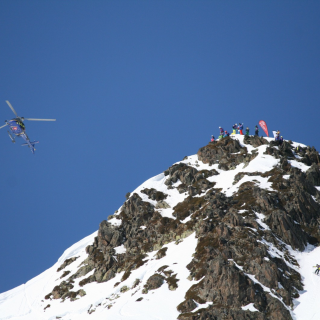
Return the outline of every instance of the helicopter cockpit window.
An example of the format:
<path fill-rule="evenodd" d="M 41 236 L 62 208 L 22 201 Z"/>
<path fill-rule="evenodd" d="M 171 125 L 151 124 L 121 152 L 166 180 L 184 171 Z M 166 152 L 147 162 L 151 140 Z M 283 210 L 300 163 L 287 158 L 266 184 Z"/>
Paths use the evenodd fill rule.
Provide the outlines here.
<path fill-rule="evenodd" d="M 20 127 L 21 128 L 24 130 L 25 128 L 25 124 L 24 126 L 23 122 L 19 121 L 17 121 L 17 123 Z"/>

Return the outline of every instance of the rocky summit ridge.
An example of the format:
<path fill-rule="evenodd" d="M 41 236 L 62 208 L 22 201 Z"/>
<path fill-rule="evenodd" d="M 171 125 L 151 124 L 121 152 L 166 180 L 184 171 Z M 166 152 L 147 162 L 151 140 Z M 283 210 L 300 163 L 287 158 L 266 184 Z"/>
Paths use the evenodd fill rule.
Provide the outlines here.
<path fill-rule="evenodd" d="M 0 319 L 26 319 L 56 319 L 167 319 L 194 320 L 247 319 L 270 320 L 295 319 L 296 302 L 305 287 L 294 252 L 305 250 L 308 245 L 318 246 L 320 239 L 320 168 L 319 153 L 313 148 L 290 141 L 284 141 L 282 145 L 268 138 L 236 135 L 213 142 L 199 149 L 196 155 L 186 157 L 157 176 L 148 180 L 131 193 L 127 193 L 125 203 L 112 215 L 100 223 L 98 232 L 68 249 L 54 266 L 22 287 L 14 289 L 16 299 L 27 299 L 26 306 L 21 312 L 9 312 L 10 301 L 5 294 L 0 295 Z M 1 317 L 1 311 L 5 306 L 7 311 L 6 317 Z"/>

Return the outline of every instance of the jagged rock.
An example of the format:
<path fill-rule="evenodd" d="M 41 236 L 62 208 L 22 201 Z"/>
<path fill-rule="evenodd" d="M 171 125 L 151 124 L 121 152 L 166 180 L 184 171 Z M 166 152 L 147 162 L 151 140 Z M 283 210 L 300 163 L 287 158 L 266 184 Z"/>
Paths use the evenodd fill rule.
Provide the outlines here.
<path fill-rule="evenodd" d="M 242 148 L 238 140 L 233 140 L 232 138 L 228 137 L 229 138 L 225 138 L 218 141 L 214 144 L 209 143 L 208 145 L 204 147 L 199 149 L 198 154 L 198 159 L 204 163 L 210 164 L 214 164 L 215 163 L 219 160 L 225 155 L 235 153 L 239 153 Z"/>
<path fill-rule="evenodd" d="M 57 299 L 62 298 L 62 297 L 67 295 L 72 288 L 74 287 L 72 283 L 67 283 L 66 281 L 62 281 L 60 284 L 60 285 L 54 287 L 52 291 L 52 292 L 47 295 L 46 295 L 45 299 L 48 299 L 52 297 L 53 299 Z"/>
<path fill-rule="evenodd" d="M 280 168 L 286 172 L 289 172 L 291 168 L 291 165 L 290 164 L 286 158 L 281 158 L 280 161 Z"/>
<path fill-rule="evenodd" d="M 270 141 L 270 147 L 267 147 L 266 152 L 266 154 L 271 155 L 278 159 L 281 157 L 284 157 L 289 159 L 293 159 L 294 157 L 293 150 L 292 152 L 293 148 L 287 141 L 283 141 L 281 145 L 281 142 L 279 141 Z"/>
<path fill-rule="evenodd" d="M 123 293 L 129 290 L 130 289 L 126 286 L 124 286 L 120 288 L 120 292 Z"/>
<path fill-rule="evenodd" d="M 141 279 L 136 279 L 133 284 L 132 286 L 132 290 L 133 289 L 139 285 L 141 281 L 139 280 Z"/>
<path fill-rule="evenodd" d="M 198 154 L 198 159 L 205 163 L 211 165 L 219 162 L 218 168 L 224 170 L 231 170 L 235 169 L 238 164 L 243 163 L 247 164 L 253 159 L 257 156 L 257 153 L 248 154 L 247 148 L 241 146 L 238 140 L 228 137 L 218 141 L 217 143 L 213 144 L 209 144 L 204 147 L 199 149 Z"/>
<path fill-rule="evenodd" d="M 161 201 L 167 198 L 168 195 L 163 193 L 163 192 L 158 191 L 153 188 L 150 189 L 146 188 L 142 190 L 141 191 L 141 192 L 147 195 L 149 199 L 157 201 Z"/>
<path fill-rule="evenodd" d="M 177 217 L 177 219 L 182 220 L 183 220 L 188 216 L 201 208 L 205 201 L 204 199 L 200 197 L 194 198 L 190 196 L 188 196 L 185 200 L 177 205 L 172 209 L 174 209 L 173 216 Z"/>
<path fill-rule="evenodd" d="M 310 168 L 306 172 L 306 179 L 314 186 L 320 186 L 320 166 L 317 164 L 313 163 Z"/>
<path fill-rule="evenodd" d="M 120 232 L 115 229 L 108 221 L 104 220 L 100 224 L 98 232 L 98 238 L 99 244 L 104 246 L 106 247 L 110 245 L 111 247 L 115 247 L 120 245 L 121 243 L 121 236 Z"/>
<path fill-rule="evenodd" d="M 290 159 L 294 158 L 294 155 L 292 151 L 293 147 L 286 141 L 282 141 L 284 142 L 280 145 L 280 148 L 279 148 L 282 154 L 282 156 L 287 158 Z"/>
<path fill-rule="evenodd" d="M 291 245 L 294 249 L 298 249 L 302 251 L 307 243 L 308 237 L 298 225 L 294 223 L 294 221 L 291 216 L 287 214 L 281 210 L 275 210 L 265 219 L 266 223 L 270 226 L 272 231 L 279 235 L 283 241 Z"/>
<path fill-rule="evenodd" d="M 161 287 L 164 282 L 165 277 L 159 274 L 154 274 L 148 279 L 144 287 L 145 289 L 145 293 L 146 293 L 150 290 L 154 290 L 160 287 Z"/>
<path fill-rule="evenodd" d="M 261 176 L 261 173 L 259 172 L 239 172 L 239 173 L 235 175 L 233 184 L 235 184 L 240 181 L 243 177 L 247 175 L 248 176 Z"/>
<path fill-rule="evenodd" d="M 61 275 L 60 279 L 61 279 L 65 277 L 69 274 L 70 274 L 71 271 L 66 271 Z"/>
<path fill-rule="evenodd" d="M 198 172 L 198 170 L 183 163 L 179 163 L 174 165 L 164 172 L 167 176 L 169 173 L 169 177 L 165 182 L 166 185 L 171 185 L 172 183 L 176 183 L 179 179 L 183 184 L 189 185 L 192 184 L 195 180 L 195 176 Z"/>
<path fill-rule="evenodd" d="M 65 267 L 69 265 L 77 259 L 80 257 L 71 257 L 73 258 L 66 259 L 63 263 L 57 270 L 58 272 L 65 268 Z"/>
<path fill-rule="evenodd" d="M 278 147 L 279 144 L 278 141 L 275 141 L 275 143 L 272 143 L 272 145 L 270 141 L 270 147 L 267 147 L 265 152 L 264 154 L 270 155 L 276 157 L 274 158 L 279 159 L 281 155 L 281 153 L 279 149 L 278 148 L 274 148 L 273 145 L 274 147 L 276 142 L 277 145 L 275 146 Z"/>
<path fill-rule="evenodd" d="M 320 163 L 319 154 L 315 148 L 313 146 L 312 148 L 308 147 L 304 149 L 302 148 L 300 149 L 300 153 L 303 153 L 303 158 L 300 160 L 304 163 L 309 166 L 311 166 L 313 163 L 318 164 Z"/>
<path fill-rule="evenodd" d="M 245 144 L 249 144 L 256 148 L 264 144 L 269 144 L 269 142 L 265 139 L 263 137 L 255 136 L 249 136 L 245 135 L 243 140 Z"/>
<path fill-rule="evenodd" d="M 269 144 L 270 146 L 271 147 L 275 147 L 273 146 L 278 147 L 279 147 L 281 143 L 280 140 L 273 140 L 272 141 L 271 140 Z"/>
<path fill-rule="evenodd" d="M 162 200 L 158 201 L 158 202 L 156 206 L 157 210 L 158 208 L 162 209 L 165 209 L 170 208 L 170 205 L 166 202 Z"/>
<path fill-rule="evenodd" d="M 194 310 L 197 306 L 193 299 L 188 299 L 181 303 L 177 306 L 177 310 L 182 313 L 190 312 L 190 311 Z"/>
<path fill-rule="evenodd" d="M 159 250 L 156 254 L 156 259 L 160 259 L 164 257 L 166 254 L 167 249 L 168 249 L 167 247 L 163 247 L 163 248 Z"/>

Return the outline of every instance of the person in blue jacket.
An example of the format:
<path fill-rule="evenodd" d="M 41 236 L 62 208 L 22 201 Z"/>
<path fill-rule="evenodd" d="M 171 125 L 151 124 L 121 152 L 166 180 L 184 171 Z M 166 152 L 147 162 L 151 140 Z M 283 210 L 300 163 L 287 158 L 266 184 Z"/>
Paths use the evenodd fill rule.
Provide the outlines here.
<path fill-rule="evenodd" d="M 224 133 L 223 137 L 228 137 L 230 134 L 226 131 L 224 131 Z"/>
<path fill-rule="evenodd" d="M 243 124 L 239 123 L 238 130 L 240 131 L 240 135 L 243 135 Z"/>

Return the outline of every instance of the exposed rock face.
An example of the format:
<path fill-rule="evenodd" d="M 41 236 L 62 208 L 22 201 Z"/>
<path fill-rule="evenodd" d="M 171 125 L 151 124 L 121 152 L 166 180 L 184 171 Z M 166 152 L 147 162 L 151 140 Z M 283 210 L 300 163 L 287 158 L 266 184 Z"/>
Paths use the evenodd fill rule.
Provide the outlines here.
<path fill-rule="evenodd" d="M 170 196 L 153 188 L 145 188 L 139 193 L 130 194 L 118 213 L 109 220 L 100 222 L 99 231 L 94 243 L 86 248 L 88 257 L 75 274 L 63 281 L 45 298 L 62 299 L 82 295 L 78 292 L 72 293 L 74 280 L 93 270 L 93 274 L 81 281 L 80 285 L 84 286 L 88 283 L 108 281 L 120 272 L 124 272 L 121 282 L 127 280 L 133 271 L 147 262 L 146 253 L 156 251 L 155 260 L 163 259 L 166 255 L 167 248 L 162 246 L 173 241 L 179 241 L 192 233 L 196 233 L 197 246 L 192 259 L 188 265 L 189 279 L 198 282 L 189 286 L 184 298 L 177 307 L 180 320 L 256 319 L 260 320 L 283 319 L 292 319 L 290 312 L 293 302 L 303 288 L 300 275 L 294 267 L 297 263 L 286 248 L 285 243 L 298 250 L 303 250 L 308 243 L 317 244 L 320 240 L 320 194 L 316 186 L 320 186 L 320 168 L 316 149 L 301 148 L 297 151 L 286 141 L 281 146 L 274 142 L 268 144 L 268 140 L 258 137 L 244 137 L 245 148 L 238 140 L 227 138 L 209 144 L 198 151 L 198 160 L 212 166 L 218 163 L 218 169 L 199 170 L 183 162 L 174 165 L 164 172 L 166 185 L 168 190 L 175 188 L 185 199 L 172 207 L 172 217 L 161 216 L 161 211 L 170 208 L 168 204 Z M 242 178 L 255 176 L 268 181 L 270 189 L 262 188 L 253 180 L 243 182 L 232 196 L 228 196 L 219 189 L 215 189 L 214 177 L 224 170 L 232 170 L 240 164 L 248 165 L 258 154 L 257 147 L 267 144 L 265 155 L 270 155 L 279 160 L 277 166 L 266 172 L 248 172 L 244 170 L 234 175 L 234 184 L 241 183 Z M 178 286 L 179 276 L 164 266 L 147 280 L 143 290 L 147 294 L 149 290 L 155 290 L 167 282 L 169 290 L 175 290 Z M 312 166 L 305 173 L 290 164 L 293 159 Z M 252 303 L 258 312 L 251 312 L 241 308 Z M 142 200 L 141 193 L 146 194 L 153 204 Z M 116 254 L 116 248 L 122 246 L 126 249 L 124 253 Z M 212 304 L 200 308 L 196 307 L 208 302 Z M 70 263 L 66 261 L 61 267 Z"/>
<path fill-rule="evenodd" d="M 319 186 L 320 184 L 320 165 L 318 164 L 313 163 L 311 166 L 311 168 L 307 170 L 306 175 L 307 180 L 314 186 Z"/>
<path fill-rule="evenodd" d="M 233 170 L 238 164 L 243 163 L 248 163 L 257 156 L 255 153 L 249 155 L 246 148 L 241 146 L 238 140 L 235 140 L 230 137 L 228 137 L 216 142 L 211 142 L 206 146 L 199 149 L 198 154 L 198 158 L 204 163 L 211 165 L 219 163 L 218 168 L 224 170 Z"/>
<path fill-rule="evenodd" d="M 193 299 L 190 299 L 186 300 L 177 306 L 178 311 L 182 313 L 186 313 L 191 311 L 195 309 L 197 306 Z"/>
<path fill-rule="evenodd" d="M 256 136 L 249 136 L 245 135 L 244 138 L 244 142 L 245 144 L 249 144 L 253 146 L 254 147 L 258 147 L 264 144 L 269 144 L 267 140 L 262 137 Z"/>
<path fill-rule="evenodd" d="M 151 199 L 157 201 L 161 201 L 167 198 L 167 195 L 162 192 L 158 191 L 153 188 L 149 189 L 147 188 L 140 191 L 148 196 L 150 200 Z"/>
<path fill-rule="evenodd" d="M 153 290 L 159 288 L 164 282 L 164 278 L 163 276 L 158 274 L 154 274 L 148 279 L 146 284 L 145 286 L 146 290 Z"/>
<path fill-rule="evenodd" d="M 64 261 L 63 264 L 56 270 L 58 271 L 62 270 L 67 266 L 74 262 L 77 258 L 78 257 L 73 257 L 71 258 L 70 258 Z"/>

